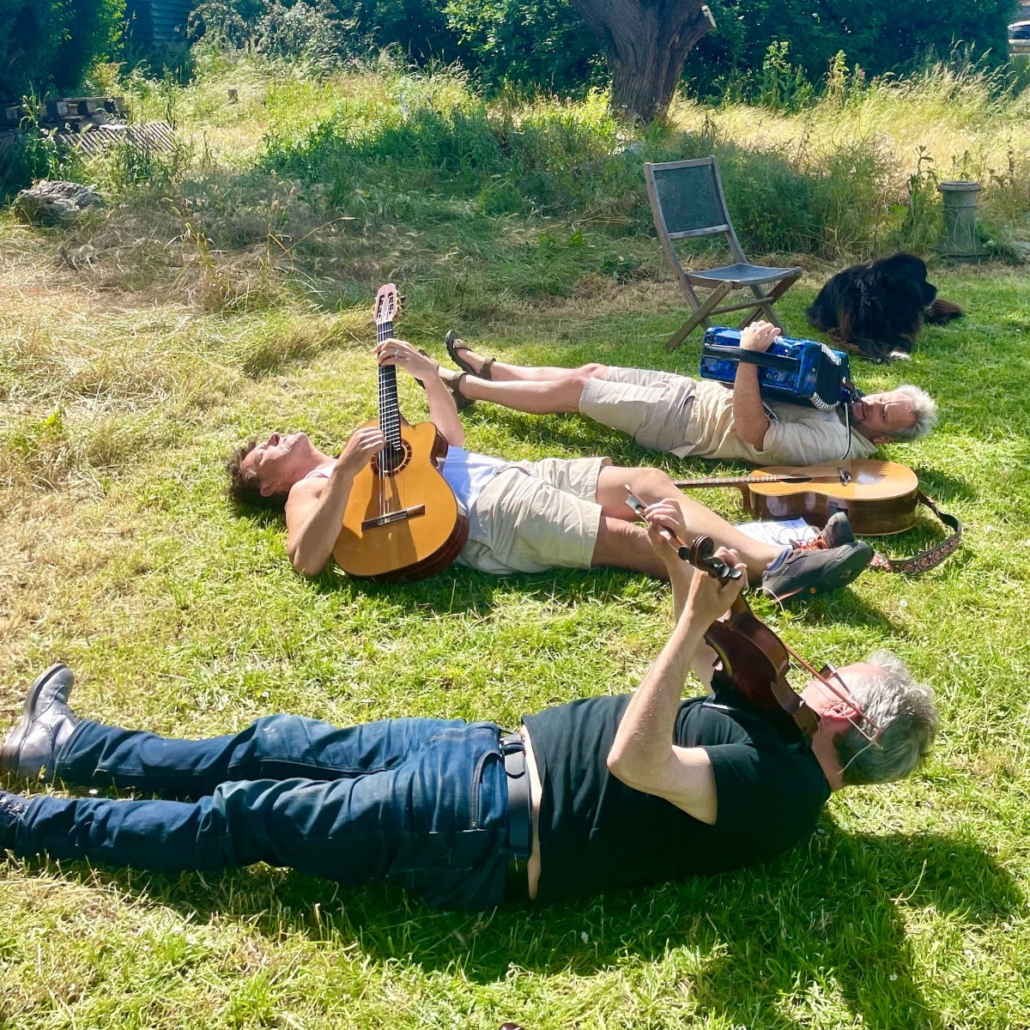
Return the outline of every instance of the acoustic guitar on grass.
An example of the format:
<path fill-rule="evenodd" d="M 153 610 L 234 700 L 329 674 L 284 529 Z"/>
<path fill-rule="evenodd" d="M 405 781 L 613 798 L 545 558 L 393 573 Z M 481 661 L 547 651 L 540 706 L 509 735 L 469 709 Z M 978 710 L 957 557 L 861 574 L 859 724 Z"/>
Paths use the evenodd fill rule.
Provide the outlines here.
<path fill-rule="evenodd" d="M 675 483 L 679 488 L 692 488 L 734 486 L 741 490 L 745 512 L 754 519 L 773 520 L 800 518 L 820 527 L 837 511 L 845 511 L 855 533 L 864 536 L 888 535 L 907 531 L 915 524 L 919 485 L 917 477 L 911 469 L 897 463 L 870 459 L 856 459 L 840 464 L 827 464 L 805 467 L 776 466 L 758 469 L 746 476 L 680 480 Z"/>
<path fill-rule="evenodd" d="M 777 520 L 800 518 L 820 528 L 837 512 L 845 512 L 854 532 L 861 536 L 885 536 L 905 532 L 915 525 L 917 504 L 927 506 L 952 533 L 942 542 L 909 558 L 892 559 L 876 552 L 871 566 L 886 571 L 915 575 L 934 568 L 957 549 L 961 541 L 962 525 L 955 517 L 940 511 L 935 502 L 921 491 L 916 473 L 899 463 L 869 459 L 853 459 L 841 463 L 801 467 L 777 466 L 758 469 L 746 476 L 705 478 L 675 481 L 681 489 L 731 486 L 741 489 L 744 511 L 754 519 Z"/>
<path fill-rule="evenodd" d="M 389 582 L 412 581 L 428 577 L 454 562 L 464 546 L 469 532 L 468 518 L 437 466 L 447 453 L 447 442 L 431 422 L 411 426 L 400 413 L 397 394 L 396 369 L 392 366 L 378 367 L 379 417 L 365 424 L 380 429 L 387 444 L 354 479 L 343 520 L 342 529 L 332 552 L 337 565 L 350 576 Z M 400 311 L 401 298 L 392 282 L 378 290 L 374 312 L 378 343 L 393 336 L 393 324 Z"/>

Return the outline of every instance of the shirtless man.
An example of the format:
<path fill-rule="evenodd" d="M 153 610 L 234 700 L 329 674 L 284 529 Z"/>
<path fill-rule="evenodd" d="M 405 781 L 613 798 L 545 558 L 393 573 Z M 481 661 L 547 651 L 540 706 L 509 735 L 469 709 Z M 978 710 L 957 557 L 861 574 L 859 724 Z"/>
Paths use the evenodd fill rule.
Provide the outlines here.
<path fill-rule="evenodd" d="M 376 347 L 379 364 L 398 366 L 425 384 L 432 421 L 450 446 L 441 471 L 469 516 L 470 534 L 458 561 L 487 573 L 538 572 L 558 567 L 614 566 L 667 579 L 667 570 L 650 545 L 647 533 L 627 504 L 627 486 L 647 505 L 673 498 L 684 514 L 688 543 L 701 534 L 737 551 L 752 578 L 771 596 L 782 601 L 835 590 L 852 581 L 872 559 L 871 547 L 854 539 L 844 518 L 833 520 L 812 548 L 781 548 L 759 542 L 739 532 L 714 512 L 680 492 L 662 469 L 618 468 L 605 457 L 513 462 L 464 450 L 465 434 L 451 394 L 437 374 L 437 364 L 404 341 L 389 339 Z M 297 572 L 314 577 L 327 566 L 339 533 L 353 478 L 386 443 L 378 428 L 361 428 L 350 438 L 338 458 L 317 448 L 305 433 L 271 434 L 265 442 L 252 441 L 237 450 L 229 462 L 230 494 L 235 501 L 285 509 L 288 554 Z"/>
<path fill-rule="evenodd" d="M 460 408 L 479 399 L 531 414 L 577 413 L 630 435 L 642 447 L 680 456 L 745 460 L 756 464 L 806 466 L 839 460 L 845 456 L 867 459 L 882 444 L 913 440 L 928 434 L 937 421 L 936 403 L 922 390 L 910 384 L 885 393 L 864 396 L 851 406 L 850 434 L 838 410 L 825 411 L 779 401 L 765 401 L 760 397 L 757 365 L 739 362 L 734 387 L 665 372 L 590 364 L 575 368 L 514 366 L 483 356 L 449 333 L 446 349 L 464 372 L 440 371 Z M 741 348 L 764 353 L 781 331 L 768 322 L 754 322 L 742 331 Z"/>

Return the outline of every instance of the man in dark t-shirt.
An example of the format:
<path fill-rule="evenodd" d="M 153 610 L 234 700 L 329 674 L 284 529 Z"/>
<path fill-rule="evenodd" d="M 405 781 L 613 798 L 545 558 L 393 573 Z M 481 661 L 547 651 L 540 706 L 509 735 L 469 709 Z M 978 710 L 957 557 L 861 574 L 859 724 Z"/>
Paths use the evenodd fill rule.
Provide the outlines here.
<path fill-rule="evenodd" d="M 33 783 L 54 781 L 85 788 L 121 787 L 162 798 L 138 801 L 0 792 L 0 845 L 22 856 L 41 854 L 156 870 L 216 870 L 264 861 L 351 884 L 386 882 L 404 886 L 438 906 L 484 910 L 512 896 L 548 901 L 580 893 L 731 869 L 776 855 L 810 833 L 830 792 L 851 784 L 888 781 L 909 774 L 929 748 L 938 725 L 930 690 L 913 683 L 900 661 L 884 652 L 840 670 L 841 697 L 813 679 L 801 696 L 820 721 L 810 739 L 789 718 L 771 718 L 729 690 L 682 703 L 680 694 L 690 667 L 705 681 L 712 676 L 714 655 L 703 641 L 705 630 L 728 610 L 747 578 L 724 584 L 688 569 L 657 534 L 661 526 L 683 533 L 681 508 L 659 501 L 647 510 L 654 550 L 666 560 L 674 594 L 675 628 L 634 695 L 594 697 L 525 716 L 521 733 L 503 734 L 495 724 L 436 719 L 394 719 L 342 728 L 291 715 L 268 716 L 236 734 L 199 741 L 170 740 L 78 719 L 67 703 L 73 675 L 63 664 L 53 666 L 32 683 L 21 720 L 0 748 L 0 771 Z M 721 555 L 744 572 L 733 551 Z"/>

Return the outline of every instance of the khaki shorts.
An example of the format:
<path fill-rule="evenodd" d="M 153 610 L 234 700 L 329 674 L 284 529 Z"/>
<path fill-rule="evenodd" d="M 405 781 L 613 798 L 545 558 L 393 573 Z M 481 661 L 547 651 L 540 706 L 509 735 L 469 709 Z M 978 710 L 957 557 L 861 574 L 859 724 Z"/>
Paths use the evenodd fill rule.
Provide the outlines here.
<path fill-rule="evenodd" d="M 470 529 L 469 539 L 458 561 L 481 571 L 494 574 L 542 572 L 555 567 L 590 568 L 600 526 L 601 507 L 596 501 L 597 483 L 601 468 L 612 463 L 605 457 L 576 459 L 545 459 L 540 461 L 512 463 L 501 469 L 476 498 L 469 511 Z"/>
<path fill-rule="evenodd" d="M 589 379 L 582 390 L 579 408 L 580 413 L 602 424 L 629 434 L 640 446 L 657 451 L 668 452 L 685 444 L 692 411 L 696 381 L 688 377 L 659 371 L 610 367 L 606 379 Z"/>

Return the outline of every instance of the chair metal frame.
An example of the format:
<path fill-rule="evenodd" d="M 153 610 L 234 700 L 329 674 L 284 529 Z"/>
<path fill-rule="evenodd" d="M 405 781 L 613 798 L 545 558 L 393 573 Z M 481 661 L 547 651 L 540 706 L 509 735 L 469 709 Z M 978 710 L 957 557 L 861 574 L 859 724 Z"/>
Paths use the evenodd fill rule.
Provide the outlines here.
<path fill-rule="evenodd" d="M 674 351 L 701 322 L 707 328 L 711 326 L 710 315 L 746 310 L 750 311 L 737 327 L 742 329 L 764 313 L 767 319 L 782 330 L 782 325 L 772 306 L 803 275 L 801 267 L 779 268 L 752 265 L 746 258 L 731 222 L 715 156 L 706 158 L 660 163 L 644 163 L 644 171 L 648 196 L 661 244 L 692 310 L 691 318 L 667 341 L 667 348 Z M 704 167 L 710 166 L 722 221 L 712 225 L 679 232 L 669 232 L 655 180 L 655 172 Z M 750 276 L 745 280 L 713 275 L 731 266 L 695 271 L 683 269 L 674 241 L 698 238 L 716 234 L 723 234 L 736 263 L 756 269 L 765 269 L 768 274 L 757 278 Z M 716 307 L 733 289 L 751 288 L 754 297 L 747 302 Z M 703 300 L 695 291 L 695 287 L 712 290 Z M 770 292 L 763 291 L 761 286 L 776 283 Z"/>

